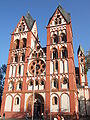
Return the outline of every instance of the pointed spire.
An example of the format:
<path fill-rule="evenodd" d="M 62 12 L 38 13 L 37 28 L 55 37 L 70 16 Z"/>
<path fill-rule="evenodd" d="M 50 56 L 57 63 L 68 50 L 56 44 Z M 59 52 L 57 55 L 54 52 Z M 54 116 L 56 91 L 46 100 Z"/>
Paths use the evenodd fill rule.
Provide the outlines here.
<path fill-rule="evenodd" d="M 79 50 L 80 52 L 81 50 L 84 55 L 84 50 L 80 44 L 78 50 L 77 54 L 79 54 Z"/>
<path fill-rule="evenodd" d="M 30 14 L 29 11 L 28 11 L 25 17 L 25 19 L 30 30 L 31 30 L 33 25 L 35 21 Z"/>

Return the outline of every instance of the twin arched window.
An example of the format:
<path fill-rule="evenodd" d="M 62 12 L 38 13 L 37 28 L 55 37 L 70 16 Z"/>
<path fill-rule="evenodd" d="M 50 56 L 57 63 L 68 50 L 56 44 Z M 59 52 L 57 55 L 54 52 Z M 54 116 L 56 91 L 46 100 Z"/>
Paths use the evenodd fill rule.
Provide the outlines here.
<path fill-rule="evenodd" d="M 61 112 L 70 112 L 70 99 L 68 94 L 63 93 L 61 96 L 60 102 L 61 100 L 60 104 L 61 102 Z M 54 113 L 55 111 L 55 106 L 53 105 L 57 105 L 57 110 L 58 112 L 59 104 L 58 106 L 59 99 L 55 94 L 52 98 L 52 106 L 51 106 Z"/>
<path fill-rule="evenodd" d="M 26 46 L 26 42 L 27 42 L 26 38 L 21 39 L 23 40 L 16 39 L 13 44 L 13 49 L 19 49 L 19 46 L 21 48 L 25 48 Z"/>
<path fill-rule="evenodd" d="M 57 31 L 57 34 L 52 35 L 51 40 L 52 45 L 53 44 L 57 44 L 58 42 L 65 43 L 67 42 L 67 37 L 65 33 L 61 33 L 59 37 L 59 33 Z"/>
<path fill-rule="evenodd" d="M 61 58 L 64 59 L 68 57 L 68 52 L 66 47 L 62 47 L 60 53 Z M 58 50 L 55 48 L 53 48 L 52 53 L 52 59 L 58 59 Z"/>

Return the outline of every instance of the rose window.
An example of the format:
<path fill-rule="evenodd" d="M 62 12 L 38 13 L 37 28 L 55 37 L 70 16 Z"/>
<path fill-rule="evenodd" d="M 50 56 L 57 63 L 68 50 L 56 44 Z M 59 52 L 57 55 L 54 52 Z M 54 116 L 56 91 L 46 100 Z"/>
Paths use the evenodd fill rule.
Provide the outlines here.
<path fill-rule="evenodd" d="M 37 74 L 41 74 L 45 69 L 45 62 L 42 60 L 39 59 L 32 61 L 29 66 L 29 71 L 31 74 L 35 74 L 33 73 Z"/>

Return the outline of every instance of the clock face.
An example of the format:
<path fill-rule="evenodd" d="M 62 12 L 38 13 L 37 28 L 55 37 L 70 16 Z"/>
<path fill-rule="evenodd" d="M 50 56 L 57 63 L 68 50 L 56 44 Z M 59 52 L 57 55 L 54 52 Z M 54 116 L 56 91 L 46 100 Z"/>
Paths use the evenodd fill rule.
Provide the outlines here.
<path fill-rule="evenodd" d="M 38 59 L 33 61 L 29 64 L 29 72 L 34 75 L 34 74 L 38 74 L 36 75 L 41 74 L 42 74 L 45 69 L 45 62 L 42 60 Z"/>

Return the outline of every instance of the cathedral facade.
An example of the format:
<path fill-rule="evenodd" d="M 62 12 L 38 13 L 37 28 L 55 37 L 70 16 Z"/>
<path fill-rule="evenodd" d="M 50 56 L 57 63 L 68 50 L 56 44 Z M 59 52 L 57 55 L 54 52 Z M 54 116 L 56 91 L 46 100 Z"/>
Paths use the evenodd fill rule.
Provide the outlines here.
<path fill-rule="evenodd" d="M 85 65 L 85 57 L 84 52 L 81 46 L 79 46 L 78 53 L 79 68 L 75 68 L 74 60 L 73 43 L 72 28 L 71 21 L 71 17 L 69 13 L 68 13 L 59 5 L 49 20 L 47 27 L 46 26 L 47 32 L 47 43 L 46 47 L 41 47 L 38 36 L 36 20 L 33 19 L 29 13 L 21 18 L 15 29 L 11 35 L 11 40 L 8 59 L 7 69 L 6 73 L 4 89 L 2 101 L 1 114 L 5 113 L 5 117 L 11 118 L 12 117 L 18 118 L 19 117 L 25 117 L 28 112 L 30 116 L 38 116 L 42 114 L 43 113 L 45 117 L 46 116 L 48 115 L 51 119 L 58 114 L 63 116 L 75 114 L 78 119 L 79 114 L 84 115 L 89 114 L 89 100 L 90 98 L 88 84 L 87 80 L 87 76 L 84 71 Z"/>

